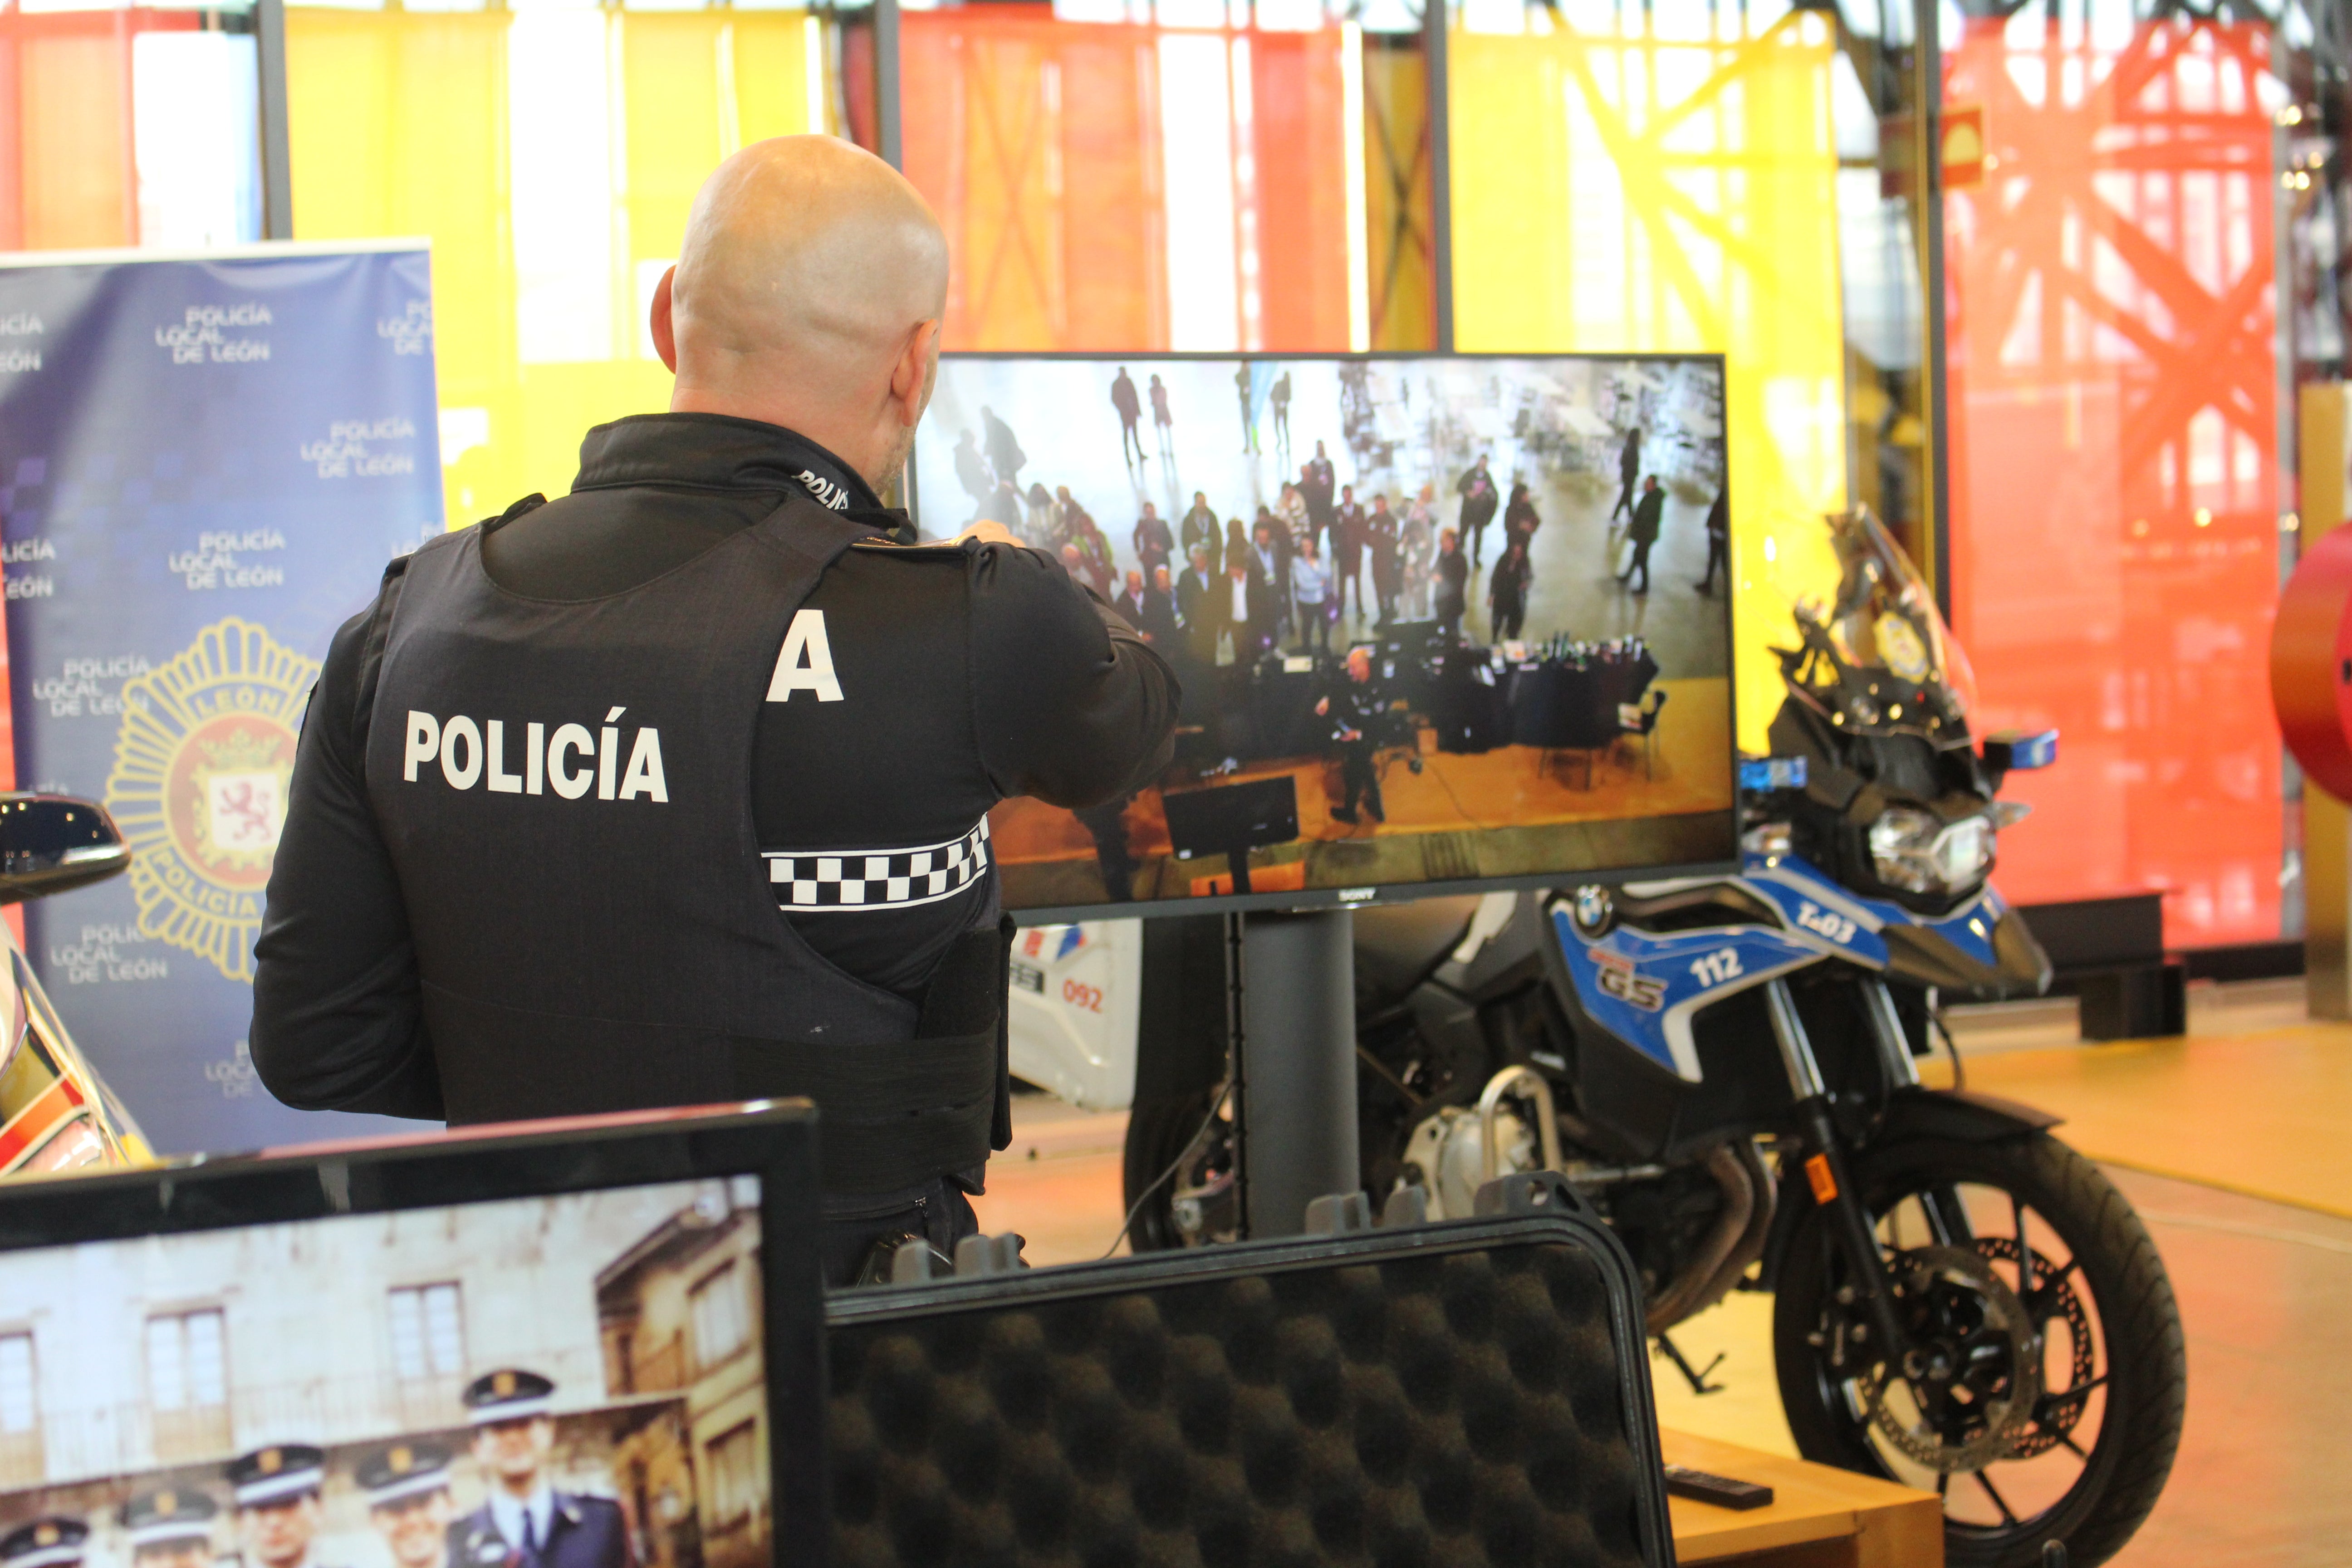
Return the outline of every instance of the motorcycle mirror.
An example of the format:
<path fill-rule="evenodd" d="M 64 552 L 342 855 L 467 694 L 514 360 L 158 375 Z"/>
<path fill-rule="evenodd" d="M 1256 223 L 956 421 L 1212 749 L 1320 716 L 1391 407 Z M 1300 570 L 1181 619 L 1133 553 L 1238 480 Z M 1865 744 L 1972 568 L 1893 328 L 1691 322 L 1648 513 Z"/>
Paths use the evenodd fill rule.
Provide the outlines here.
<path fill-rule="evenodd" d="M 1998 772 L 2039 770 L 2054 764 L 2058 755 L 2059 731 L 2053 729 L 2031 733 L 2016 731 L 2002 731 L 1986 738 L 1982 750 L 1986 763 Z"/>
<path fill-rule="evenodd" d="M 128 868 L 131 854 L 109 813 L 96 802 L 68 796 L 32 794 L 0 794 L 0 905 L 65 892 L 113 876 Z"/>

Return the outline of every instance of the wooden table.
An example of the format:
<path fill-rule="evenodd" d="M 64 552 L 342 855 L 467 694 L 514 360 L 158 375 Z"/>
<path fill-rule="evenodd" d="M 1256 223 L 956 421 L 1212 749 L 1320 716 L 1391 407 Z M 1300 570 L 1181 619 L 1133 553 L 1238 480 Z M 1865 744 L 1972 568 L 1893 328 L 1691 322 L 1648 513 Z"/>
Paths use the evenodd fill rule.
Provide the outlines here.
<path fill-rule="evenodd" d="M 1670 1430 L 1661 1434 L 1664 1461 L 1773 1488 L 1776 1499 L 1767 1507 L 1741 1511 L 1678 1498 L 1669 1500 L 1676 1554 L 1681 1563 L 1723 1563 L 1755 1568 L 1941 1568 L 1945 1561 L 1941 1501 L 1932 1493 L 1821 1465 L 1776 1456 Z"/>

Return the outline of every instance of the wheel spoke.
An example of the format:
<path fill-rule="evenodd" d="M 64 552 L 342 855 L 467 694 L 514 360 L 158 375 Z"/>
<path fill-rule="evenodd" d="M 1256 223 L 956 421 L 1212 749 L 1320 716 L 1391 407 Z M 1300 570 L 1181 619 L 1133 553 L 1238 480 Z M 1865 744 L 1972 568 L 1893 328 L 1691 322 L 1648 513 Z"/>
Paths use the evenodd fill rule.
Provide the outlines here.
<path fill-rule="evenodd" d="M 2071 1434 L 2063 1432 L 2058 1435 L 2058 1440 L 2070 1451 L 2087 1463 L 2089 1457 L 2087 1451 L 2075 1442 Z"/>
<path fill-rule="evenodd" d="M 1947 1471 L 1938 1471 L 1937 1478 L 1936 1487 L 1939 1498 L 1948 1497 L 1950 1474 Z"/>
<path fill-rule="evenodd" d="M 2024 1205 L 2017 1194 L 2011 1194 L 2011 1200 L 2014 1220 L 2021 1296 L 2032 1294 L 2034 1290 L 2033 1254 L 2028 1241 Z"/>
<path fill-rule="evenodd" d="M 1936 1245 L 1947 1247 L 1967 1247 L 1973 1238 L 1966 1207 L 1956 1186 L 1932 1189 L 1916 1194 L 1931 1236 Z"/>
<path fill-rule="evenodd" d="M 2004 1523 L 2013 1525 L 2018 1522 L 2017 1517 L 1992 1484 L 1985 1471 L 1979 1470 L 1969 1473 L 1992 1501 L 2001 1515 Z"/>

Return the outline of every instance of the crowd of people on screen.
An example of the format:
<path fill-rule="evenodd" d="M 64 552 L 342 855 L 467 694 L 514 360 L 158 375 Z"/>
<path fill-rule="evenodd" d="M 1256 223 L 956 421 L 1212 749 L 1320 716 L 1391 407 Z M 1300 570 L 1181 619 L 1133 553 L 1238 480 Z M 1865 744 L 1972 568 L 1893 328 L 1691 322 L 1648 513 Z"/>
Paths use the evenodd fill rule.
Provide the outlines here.
<path fill-rule="evenodd" d="M 1541 522 L 1529 485 L 1514 481 L 1506 500 L 1482 454 L 1453 486 L 1460 502 L 1452 526 L 1440 522 L 1436 484 L 1425 483 L 1411 495 L 1378 490 L 1363 495 L 1338 479 L 1324 443 L 1251 519 L 1222 514 L 1199 489 L 1183 515 L 1171 521 L 1145 500 L 1122 552 L 1066 485 L 1018 484 L 1027 459 L 1009 426 L 983 406 L 981 433 L 962 431 L 955 454 L 957 474 L 979 517 L 1001 521 L 1026 543 L 1056 556 L 1073 577 L 1109 602 L 1152 643 L 1210 663 L 1250 662 L 1270 651 L 1328 652 L 1332 633 L 1351 613 L 1367 631 L 1402 621 L 1436 620 L 1449 637 L 1461 631 L 1489 530 L 1500 514 L 1502 539 L 1484 594 L 1489 626 L 1496 640 L 1519 635 L 1533 579 L 1529 545 Z"/>

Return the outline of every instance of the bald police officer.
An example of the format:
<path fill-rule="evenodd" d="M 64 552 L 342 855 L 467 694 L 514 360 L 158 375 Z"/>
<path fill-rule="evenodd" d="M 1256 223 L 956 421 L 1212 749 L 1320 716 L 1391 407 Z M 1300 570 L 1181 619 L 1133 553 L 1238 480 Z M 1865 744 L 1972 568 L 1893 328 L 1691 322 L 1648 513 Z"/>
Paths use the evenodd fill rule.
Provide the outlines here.
<path fill-rule="evenodd" d="M 180 1488 L 163 1488 L 135 1494 L 123 1506 L 120 1518 L 131 1549 L 133 1568 L 210 1568 L 215 1557 L 214 1531 L 219 1510 L 214 1500 L 202 1492 Z"/>
<path fill-rule="evenodd" d="M 553 1489 L 549 1467 L 555 1437 L 551 1409 L 554 1384 L 541 1374 L 519 1369 L 500 1369 L 476 1380 L 463 1394 L 474 1433 L 472 1453 L 488 1492 L 484 1504 L 449 1527 L 449 1556 L 455 1568 L 635 1568 L 636 1560 L 619 1504 L 613 1500 L 558 1492 Z"/>
<path fill-rule="evenodd" d="M 375 607 L 342 628 L 331 649 L 302 733 L 259 946 L 251 1051 L 262 1080 L 285 1102 L 471 1122 L 804 1093 L 822 1108 L 829 1270 L 844 1279 L 893 1235 L 921 1234 L 943 1248 L 968 1232 L 986 1157 L 1011 1138 L 1002 1016 L 1006 953 L 986 811 L 1017 794 L 1078 809 L 1127 794 L 1165 763 L 1175 713 L 1175 680 L 1132 629 L 1042 555 L 982 522 L 954 545 L 905 546 L 877 497 L 902 469 L 933 381 L 947 272 L 945 238 L 923 199 L 887 163 L 821 135 L 760 142 L 726 162 L 698 197 L 677 265 L 655 291 L 652 339 L 677 375 L 671 410 L 592 430 L 572 494 L 436 540 L 391 567 Z"/>
<path fill-rule="evenodd" d="M 0 1568 L 78 1568 L 83 1560 L 89 1531 L 87 1524 L 76 1517 L 51 1515 L 34 1520 L 0 1537 Z"/>
<path fill-rule="evenodd" d="M 325 1479 L 325 1451 L 312 1445 L 284 1444 L 266 1446 L 233 1460 L 226 1469 L 247 1559 L 261 1568 L 318 1568 L 310 1552 L 322 1521 L 320 1496 Z"/>
<path fill-rule="evenodd" d="M 428 1442 L 396 1443 L 362 1461 L 355 1477 L 367 1496 L 370 1521 L 383 1541 L 394 1568 L 450 1568 L 449 1532 L 455 1511 L 448 1474 L 450 1451 Z"/>

